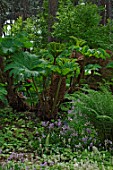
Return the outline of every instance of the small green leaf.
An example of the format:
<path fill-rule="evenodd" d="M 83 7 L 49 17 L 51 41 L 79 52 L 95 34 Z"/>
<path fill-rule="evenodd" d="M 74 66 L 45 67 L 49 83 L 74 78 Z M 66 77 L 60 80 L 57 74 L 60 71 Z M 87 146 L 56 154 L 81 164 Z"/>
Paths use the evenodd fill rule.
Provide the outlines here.
<path fill-rule="evenodd" d="M 71 69 L 69 68 L 64 68 L 66 69 L 62 70 L 62 75 L 65 76 L 71 72 Z"/>
<path fill-rule="evenodd" d="M 32 43 L 28 41 L 24 42 L 25 49 L 26 48 L 28 48 L 33 47 L 33 43 Z"/>
<path fill-rule="evenodd" d="M 107 68 L 113 68 L 113 62 L 109 62 L 106 67 Z"/>
<path fill-rule="evenodd" d="M 46 138 L 45 145 L 48 146 L 49 145 L 50 135 L 49 133 Z"/>

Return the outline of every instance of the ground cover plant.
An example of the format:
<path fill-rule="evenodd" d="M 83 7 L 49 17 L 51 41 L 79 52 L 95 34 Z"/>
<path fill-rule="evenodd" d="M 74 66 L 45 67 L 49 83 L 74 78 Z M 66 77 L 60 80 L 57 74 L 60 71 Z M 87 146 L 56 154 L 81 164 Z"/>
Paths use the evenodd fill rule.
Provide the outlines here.
<path fill-rule="evenodd" d="M 105 168 L 108 169 L 112 169 L 112 143 L 108 142 L 107 144 L 110 145 L 109 150 L 106 146 L 105 150 L 102 145 L 101 147 L 101 142 L 99 141 L 98 136 L 95 130 L 87 120 L 83 119 L 82 115 L 72 115 L 73 110 L 69 111 L 69 115 L 68 119 L 63 120 L 59 119 L 55 121 L 41 121 L 41 123 L 37 117 L 37 120 L 35 116 L 29 112 L 21 113 L 17 114 L 12 113 L 12 109 L 10 108 L 5 110 L 1 110 L 1 114 L 2 118 L 0 121 L 1 126 L 1 130 L 0 143 L 1 151 L 0 155 L 1 169 L 44 169 L 77 169 L 101 169 Z M 71 118 L 75 116 L 75 118 Z"/>
<path fill-rule="evenodd" d="M 7 34 L 0 38 L 0 168 L 1 170 L 46 169 L 70 169 L 75 169 L 82 170 L 86 169 L 109 170 L 113 170 L 113 118 L 112 114 L 113 106 L 113 85 L 112 78 L 113 70 L 112 63 L 113 59 L 112 44 L 112 31 L 109 38 L 108 33 L 112 28 L 112 21 L 108 20 L 107 25 L 100 25 L 101 18 L 100 11 L 96 5 L 88 3 L 82 5 L 80 4 L 75 7 L 67 0 L 65 3 L 60 0 L 59 9 L 55 21 L 51 23 L 51 34 L 48 30 L 47 23 L 48 25 L 47 2 L 44 7 L 45 11 L 41 12 L 37 18 L 29 18 L 24 22 L 20 16 L 11 26 L 10 31 L 6 24 L 3 31 Z M 48 42 L 48 38 L 52 40 Z"/>

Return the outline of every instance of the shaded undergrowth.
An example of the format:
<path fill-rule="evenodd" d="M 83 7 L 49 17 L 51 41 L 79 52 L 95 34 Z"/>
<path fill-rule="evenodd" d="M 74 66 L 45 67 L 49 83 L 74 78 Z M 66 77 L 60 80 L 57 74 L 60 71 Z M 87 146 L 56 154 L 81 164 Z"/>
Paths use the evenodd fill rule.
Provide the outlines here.
<path fill-rule="evenodd" d="M 105 145 L 110 147 L 101 146 L 100 140 L 99 142 L 98 136 L 93 126 L 87 120 L 83 119 L 83 115 L 79 115 L 72 119 L 71 114 L 69 110 L 69 116 L 63 120 L 60 119 L 56 120 L 52 120 L 51 122 L 47 121 L 39 121 L 38 117 L 33 113 L 29 112 L 19 113 L 13 113 L 10 107 L 0 111 L 0 166 L 1 170 L 12 169 L 16 170 L 30 169 L 70 169 L 102 169 L 104 168 L 112 170 L 112 143 L 109 141 L 105 141 L 108 143 Z"/>

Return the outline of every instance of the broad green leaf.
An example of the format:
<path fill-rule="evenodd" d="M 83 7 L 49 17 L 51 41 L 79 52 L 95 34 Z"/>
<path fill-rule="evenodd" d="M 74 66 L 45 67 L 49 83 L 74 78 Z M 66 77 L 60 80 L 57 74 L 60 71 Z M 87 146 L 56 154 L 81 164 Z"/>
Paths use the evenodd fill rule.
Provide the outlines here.
<path fill-rule="evenodd" d="M 43 73 L 41 72 L 45 69 L 43 69 L 41 64 L 42 62 L 39 58 L 39 57 L 33 54 L 31 54 L 28 52 L 20 52 L 22 53 L 18 53 L 12 56 L 12 62 L 10 62 L 10 63 L 6 65 L 5 70 L 5 71 L 10 70 L 10 75 L 14 74 L 15 77 L 20 75 L 21 73 L 24 74 L 25 79 L 27 77 L 33 77 L 31 76 L 35 77 L 39 76 L 40 73 Z"/>

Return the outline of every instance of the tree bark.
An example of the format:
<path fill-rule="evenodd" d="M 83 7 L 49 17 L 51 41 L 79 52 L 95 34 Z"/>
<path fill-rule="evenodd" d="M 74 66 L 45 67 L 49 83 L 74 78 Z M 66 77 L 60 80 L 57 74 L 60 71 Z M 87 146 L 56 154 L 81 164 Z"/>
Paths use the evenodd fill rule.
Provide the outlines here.
<path fill-rule="evenodd" d="M 51 34 L 53 30 L 52 27 L 55 21 L 57 9 L 58 9 L 58 0 L 48 0 L 49 11 L 48 24 L 48 31 L 49 33 L 48 38 L 48 42 L 54 41 L 54 39 Z"/>
<path fill-rule="evenodd" d="M 103 6 L 105 8 L 101 13 L 100 15 L 102 16 L 101 23 L 102 25 L 106 25 L 107 23 L 108 18 L 110 18 L 110 20 L 113 16 L 112 5 L 113 7 L 113 1 L 111 0 L 99 0 L 98 2 L 98 6 Z"/>
<path fill-rule="evenodd" d="M 112 16 L 112 5 L 113 1 L 109 0 L 107 0 L 106 3 L 106 19 L 110 18 L 111 20 Z"/>
<path fill-rule="evenodd" d="M 2 24 L 1 13 L 0 16 L 0 36 L 2 36 Z"/>

